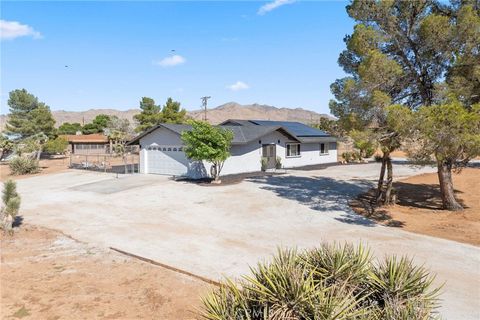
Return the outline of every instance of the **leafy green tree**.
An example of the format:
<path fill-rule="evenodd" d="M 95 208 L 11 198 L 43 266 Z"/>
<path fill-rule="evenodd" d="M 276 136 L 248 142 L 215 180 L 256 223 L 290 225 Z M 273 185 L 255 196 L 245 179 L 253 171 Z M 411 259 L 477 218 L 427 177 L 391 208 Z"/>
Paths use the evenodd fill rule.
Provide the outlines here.
<path fill-rule="evenodd" d="M 403 106 L 393 106 L 388 109 L 388 116 L 391 122 L 397 126 L 397 131 L 410 140 L 408 153 L 412 160 L 420 164 L 436 162 L 443 205 L 445 209 L 454 211 L 464 209 L 455 198 L 452 176 L 452 171 L 460 169 L 472 159 L 480 155 L 480 104 L 473 105 L 470 111 L 463 107 L 461 103 L 456 100 L 447 104 L 441 105 L 423 106 L 417 111 L 412 111 Z"/>
<path fill-rule="evenodd" d="M 156 105 L 154 100 L 150 98 L 146 97 L 142 97 L 142 99 L 140 102 L 140 106 L 141 112 L 133 117 L 139 123 L 135 130 L 137 132 L 142 132 L 149 129 L 154 126 L 161 122 L 160 107 Z"/>
<path fill-rule="evenodd" d="M 55 136 L 55 121 L 48 106 L 43 103 L 38 101 L 38 98 L 28 92 L 24 89 L 18 89 L 10 92 L 8 102 L 10 114 L 9 113 L 6 125 L 6 134 L 18 135 L 19 139 L 23 139 L 37 134 L 42 133 L 50 137 Z"/>
<path fill-rule="evenodd" d="M 186 110 L 180 108 L 180 103 L 176 101 L 175 102 L 172 98 L 168 98 L 166 103 L 163 107 L 161 111 L 161 117 L 160 119 L 162 123 L 171 123 L 180 124 L 185 123 L 187 119 L 186 116 Z"/>
<path fill-rule="evenodd" d="M 346 136 L 347 133 L 343 125 L 339 120 L 335 120 L 324 117 L 321 117 L 316 123 L 312 123 L 311 126 L 318 129 L 322 130 L 338 138 L 342 138 Z"/>
<path fill-rule="evenodd" d="M 58 130 L 57 128 L 57 133 L 60 135 L 73 135 L 80 131 L 81 133 L 82 131 L 82 127 L 80 123 L 72 123 L 66 122 L 59 126 Z"/>
<path fill-rule="evenodd" d="M 98 133 L 100 132 L 98 126 L 92 123 L 86 123 L 82 128 L 82 134 L 86 134 L 85 135 Z"/>
<path fill-rule="evenodd" d="M 99 114 L 93 119 L 91 123 L 86 124 L 82 129 L 82 133 L 85 134 L 89 134 L 102 133 L 108 127 L 108 123 L 110 119 L 110 116 L 103 114 Z"/>
<path fill-rule="evenodd" d="M 359 130 L 372 129 L 377 135 L 379 144 L 384 151 L 378 189 L 385 195 L 391 193 L 392 179 L 388 179 L 385 188 L 383 181 L 384 170 L 386 165 L 389 177 L 393 176 L 390 153 L 400 146 L 399 134 L 386 121 L 386 107 L 393 104 L 402 104 L 414 110 L 422 105 L 431 105 L 454 91 L 454 83 L 470 82 L 477 74 L 479 48 L 477 39 L 479 10 L 478 5 L 471 1 L 455 1 L 450 4 L 445 4 L 435 0 L 426 0 L 410 1 L 396 0 L 386 1 L 354 0 L 347 7 L 347 12 L 356 22 L 353 34 L 345 36 L 346 50 L 340 54 L 339 63 L 350 77 L 336 80 L 330 87 L 336 99 L 330 102 L 331 112 L 350 128 Z M 462 95 L 462 101 L 472 101 L 476 84 L 472 83 L 473 87 L 462 93 L 456 90 L 457 95 Z M 445 93 L 441 94 L 441 87 L 446 88 Z M 385 204 L 391 200 L 385 196 Z M 464 88 L 462 84 L 456 86 Z"/>
<path fill-rule="evenodd" d="M 108 127 L 108 124 L 110 120 L 110 116 L 109 116 L 105 114 L 98 114 L 92 121 L 92 123 L 98 127 L 99 132 L 103 132 L 104 129 Z"/>
<path fill-rule="evenodd" d="M 467 107 L 480 102 L 480 6 L 478 1 L 454 1 L 452 7 L 446 6 L 441 9 L 445 11 L 451 16 L 454 21 L 453 39 L 455 46 L 452 65 L 449 69 L 446 76 L 447 88 L 447 93 L 452 94 Z"/>
<path fill-rule="evenodd" d="M 229 130 L 213 126 L 208 123 L 199 121 L 191 121 L 192 130 L 183 132 L 181 137 L 185 145 L 185 153 L 189 159 L 200 161 L 206 161 L 212 164 L 211 170 L 211 174 L 215 181 L 219 183 L 219 177 L 225 161 L 230 155 L 231 142 L 233 138 L 233 133 Z"/>
<path fill-rule="evenodd" d="M 3 204 L 0 213 L 1 226 L 5 232 L 12 234 L 13 230 L 12 226 L 15 219 L 19 211 L 21 199 L 16 189 L 16 183 L 12 180 L 8 180 L 3 183 L 2 200 Z"/>
<path fill-rule="evenodd" d="M 375 133 L 368 129 L 363 131 L 356 130 L 352 130 L 349 135 L 353 139 L 354 147 L 358 149 L 361 158 L 368 158 L 372 156 L 375 151 L 376 141 Z"/>
<path fill-rule="evenodd" d="M 66 152 L 68 145 L 68 140 L 64 137 L 57 137 L 57 138 L 49 140 L 43 145 L 43 151 L 52 154 L 63 154 Z"/>

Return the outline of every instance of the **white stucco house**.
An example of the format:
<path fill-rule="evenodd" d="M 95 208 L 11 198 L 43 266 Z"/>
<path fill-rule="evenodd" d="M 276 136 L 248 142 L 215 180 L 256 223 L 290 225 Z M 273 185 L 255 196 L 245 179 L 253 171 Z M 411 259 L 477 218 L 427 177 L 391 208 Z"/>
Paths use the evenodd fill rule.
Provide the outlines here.
<path fill-rule="evenodd" d="M 274 169 L 278 157 L 281 162 L 283 168 L 292 168 L 318 164 L 337 162 L 337 139 L 325 132 L 297 122 L 254 120 L 228 120 L 218 125 L 223 128 L 231 130 L 234 135 L 231 148 L 231 156 L 226 160 L 221 173 L 223 175 L 261 171 L 261 159 L 265 158 L 267 162 L 267 169 Z M 187 158 L 183 150 L 184 146 L 181 137 L 181 132 L 191 130 L 189 125 L 168 124 L 164 123 L 156 126 L 146 131 L 130 141 L 129 145 L 140 144 L 140 172 L 146 174 L 158 174 L 189 177 L 195 179 L 210 176 L 210 164 L 206 162 L 192 161 Z"/>

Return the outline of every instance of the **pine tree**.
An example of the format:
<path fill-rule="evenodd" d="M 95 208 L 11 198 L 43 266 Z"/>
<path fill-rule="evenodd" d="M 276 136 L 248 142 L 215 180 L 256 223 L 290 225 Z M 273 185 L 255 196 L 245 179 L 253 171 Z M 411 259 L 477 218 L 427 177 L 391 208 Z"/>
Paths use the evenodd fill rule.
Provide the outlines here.
<path fill-rule="evenodd" d="M 175 102 L 172 98 L 168 98 L 166 103 L 163 107 L 161 113 L 161 122 L 166 123 L 170 123 L 181 124 L 186 122 L 186 110 L 184 109 L 180 109 L 180 103 L 176 101 Z"/>
<path fill-rule="evenodd" d="M 54 136 L 55 132 L 55 121 L 48 106 L 44 103 L 37 100 L 39 99 L 24 89 L 18 89 L 10 92 L 8 103 L 10 111 L 6 126 L 6 134 L 18 135 L 20 139 L 27 138 L 42 133 L 50 137 Z"/>
<path fill-rule="evenodd" d="M 140 132 L 147 130 L 152 127 L 160 123 L 160 107 L 156 105 L 154 100 L 150 98 L 146 97 L 142 97 L 142 99 L 140 102 L 140 106 L 141 112 L 133 117 L 138 122 L 138 126 L 136 127 L 135 131 Z"/>

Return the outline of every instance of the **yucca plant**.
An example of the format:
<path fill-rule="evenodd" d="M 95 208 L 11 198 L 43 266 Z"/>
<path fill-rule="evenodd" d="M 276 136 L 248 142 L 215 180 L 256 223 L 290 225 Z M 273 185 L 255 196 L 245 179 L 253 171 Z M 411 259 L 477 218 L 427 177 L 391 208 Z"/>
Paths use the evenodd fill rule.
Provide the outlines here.
<path fill-rule="evenodd" d="M 12 226 L 20 207 L 20 197 L 16 190 L 16 183 L 10 179 L 3 183 L 2 200 L 3 204 L 0 213 L 1 226 L 4 231 L 12 234 L 13 230 Z"/>
<path fill-rule="evenodd" d="M 383 319 L 430 319 L 436 316 L 435 311 L 439 305 L 438 297 L 441 287 L 433 288 L 433 282 L 435 278 L 422 266 L 415 266 L 412 260 L 405 257 L 398 259 L 394 256 L 387 258 L 374 266 L 369 274 L 369 279 L 368 283 L 373 297 L 380 310 Z"/>
<path fill-rule="evenodd" d="M 337 284 L 358 287 L 365 281 L 371 264 L 371 255 L 368 249 L 361 245 L 356 247 L 350 244 L 343 245 L 336 243 L 331 244 L 323 243 L 319 247 L 312 250 L 307 250 L 302 254 L 301 259 L 308 267 L 314 271 L 314 275 L 317 280 L 325 281 L 329 285 Z"/>
<path fill-rule="evenodd" d="M 300 264 L 300 260 L 296 250 L 279 250 L 271 263 L 259 264 L 256 269 L 252 268 L 251 271 L 253 275 L 245 277 L 246 282 L 245 289 L 255 293 L 256 301 L 266 308 L 268 315 L 268 319 L 302 319 L 309 306 L 315 299 L 317 292 L 316 285 L 312 274 L 313 272 Z"/>
<path fill-rule="evenodd" d="M 378 264 L 373 263 L 369 249 L 361 245 L 357 246 L 333 244 L 323 244 L 316 249 L 299 252 L 295 249 L 279 250 L 269 263 L 259 263 L 256 268 L 251 268 L 251 275 L 243 277 L 243 280 L 236 283 L 227 279 L 223 285 L 209 294 L 203 301 L 202 318 L 212 320 L 302 320 L 313 319 L 317 320 L 378 319 L 404 320 L 411 319 L 431 319 L 435 317 L 435 309 L 438 305 L 437 297 L 439 289 L 431 287 L 434 279 L 425 268 L 414 266 L 411 260 L 392 257 Z"/>

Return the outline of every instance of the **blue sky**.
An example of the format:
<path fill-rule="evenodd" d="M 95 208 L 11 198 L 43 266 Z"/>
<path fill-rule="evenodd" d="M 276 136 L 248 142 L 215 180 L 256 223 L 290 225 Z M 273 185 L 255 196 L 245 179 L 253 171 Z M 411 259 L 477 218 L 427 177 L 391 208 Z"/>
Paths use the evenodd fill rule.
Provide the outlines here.
<path fill-rule="evenodd" d="M 171 96 L 189 110 L 198 109 L 201 103 L 200 96 L 212 95 L 209 105 L 216 106 L 229 101 L 235 101 L 244 104 L 256 103 L 273 105 L 279 107 L 300 107 L 328 114 L 328 102 L 331 97 L 329 86 L 335 79 L 345 75 L 337 63 L 338 54 L 344 49 L 343 37 L 352 32 L 353 22 L 345 12 L 346 2 L 274 0 L 261 2 L 252 1 L 168 2 L 153 1 L 147 2 L 1 2 L 2 36 L 1 43 L 1 112 L 7 113 L 8 92 L 17 88 L 25 88 L 45 102 L 54 110 L 84 110 L 92 108 L 114 108 L 123 110 L 137 107 L 141 96 L 153 97 L 160 105 Z"/>

